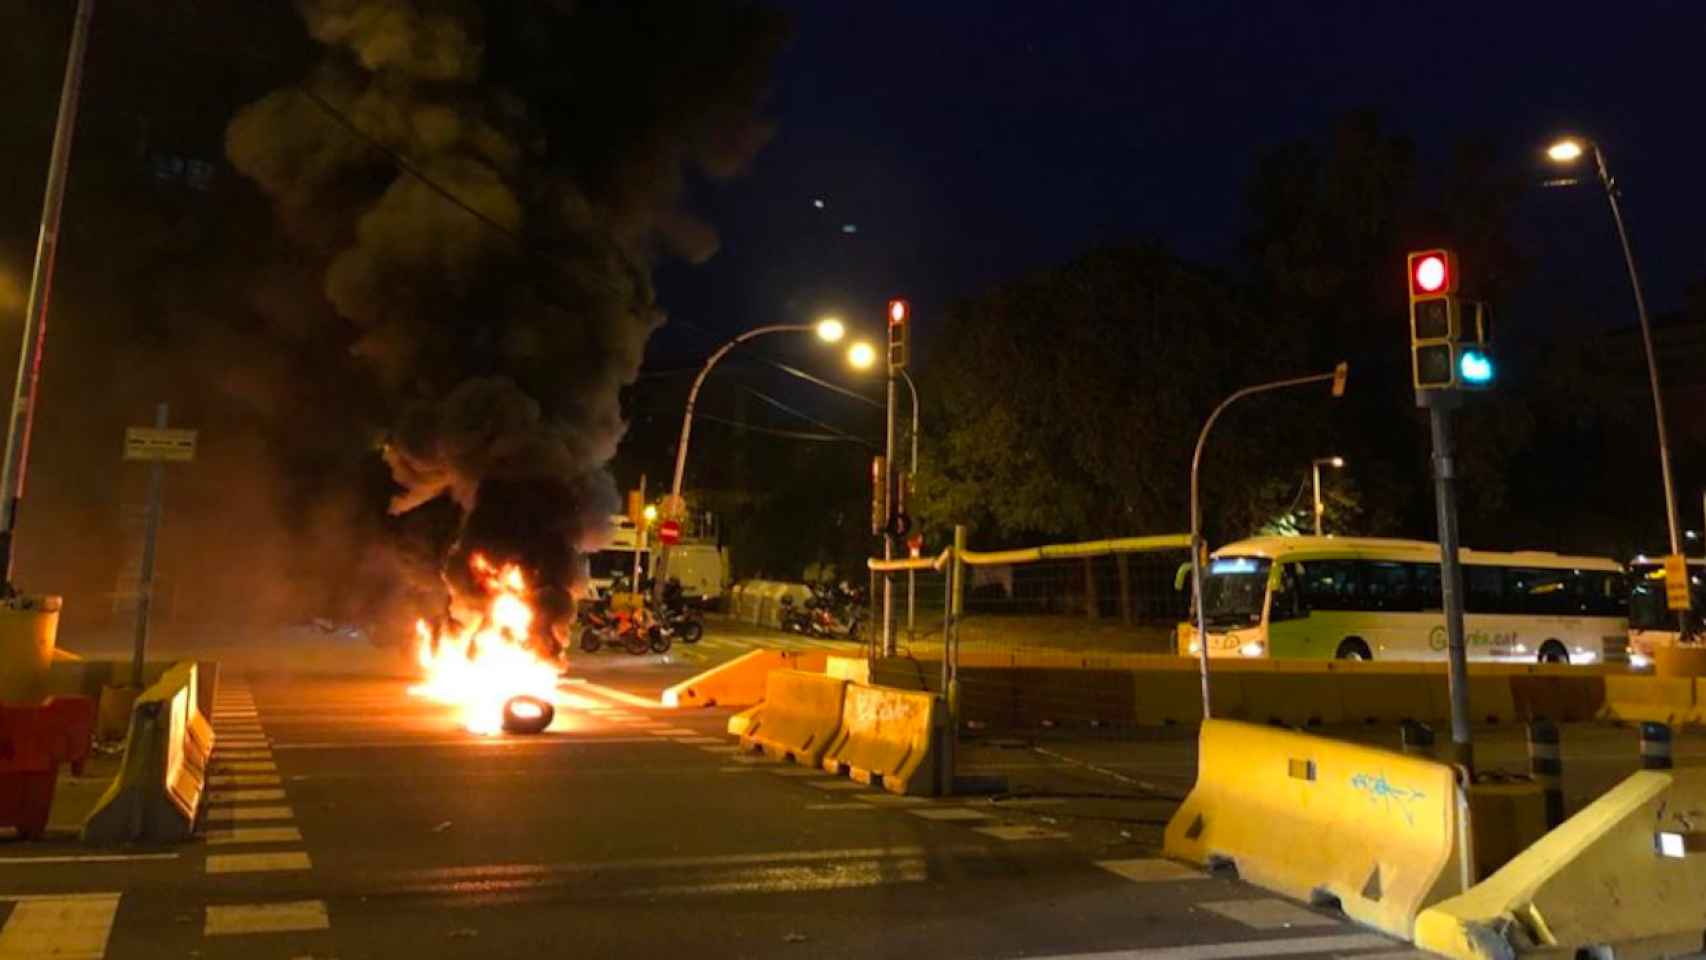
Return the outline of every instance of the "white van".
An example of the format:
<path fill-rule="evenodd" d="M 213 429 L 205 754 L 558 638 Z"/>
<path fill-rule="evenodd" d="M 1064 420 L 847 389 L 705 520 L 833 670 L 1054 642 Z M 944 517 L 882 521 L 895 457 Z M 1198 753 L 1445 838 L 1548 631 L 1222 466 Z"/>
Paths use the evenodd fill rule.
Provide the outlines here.
<path fill-rule="evenodd" d="M 711 603 L 721 598 L 729 581 L 730 570 L 727 549 L 708 543 L 682 543 L 659 548 L 655 572 L 656 583 L 660 586 L 673 578 L 682 584 L 684 598 L 692 601 Z"/>

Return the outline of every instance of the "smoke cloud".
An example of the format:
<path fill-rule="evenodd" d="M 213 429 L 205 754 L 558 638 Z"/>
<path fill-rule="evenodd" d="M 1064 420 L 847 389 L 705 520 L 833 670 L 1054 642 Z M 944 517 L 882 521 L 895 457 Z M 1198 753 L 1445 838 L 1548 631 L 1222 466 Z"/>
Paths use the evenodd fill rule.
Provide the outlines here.
<path fill-rule="evenodd" d="M 301 0 L 298 11 L 325 54 L 298 85 L 280 89 L 241 110 L 228 125 L 225 148 L 234 165 L 266 191 L 291 238 L 323 263 L 320 292 L 344 323 L 351 372 L 372 382 L 389 422 L 381 454 L 396 485 L 387 510 L 406 517 L 437 501 L 452 502 L 461 515 L 452 540 L 433 549 L 455 595 L 472 551 L 521 562 L 556 610 L 575 585 L 575 552 L 596 546 L 618 501 L 606 467 L 624 430 L 619 391 L 637 374 L 647 338 L 663 322 L 649 276 L 660 253 L 701 261 L 717 249 L 715 230 L 683 208 L 690 177 L 725 177 L 740 171 L 770 134 L 756 111 L 784 31 L 777 14 L 747 3 L 421 0 Z"/>

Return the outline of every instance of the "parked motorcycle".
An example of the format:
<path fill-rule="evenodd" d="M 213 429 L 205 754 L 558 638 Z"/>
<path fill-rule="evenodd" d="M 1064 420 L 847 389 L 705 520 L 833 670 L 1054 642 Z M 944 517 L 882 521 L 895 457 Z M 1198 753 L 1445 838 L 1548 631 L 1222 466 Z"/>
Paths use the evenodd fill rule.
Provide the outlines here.
<path fill-rule="evenodd" d="M 703 634 L 703 615 L 699 608 L 687 602 L 680 581 L 671 577 L 660 591 L 656 614 L 659 629 L 686 644 L 697 643 Z"/>
<path fill-rule="evenodd" d="M 642 655 L 651 650 L 662 653 L 668 649 L 667 642 L 660 651 L 650 634 L 650 620 L 643 608 L 631 610 L 614 610 L 608 597 L 602 597 L 581 607 L 579 617 L 582 628 L 580 636 L 580 648 L 587 653 L 594 653 L 606 646 L 620 646 L 632 655 Z"/>

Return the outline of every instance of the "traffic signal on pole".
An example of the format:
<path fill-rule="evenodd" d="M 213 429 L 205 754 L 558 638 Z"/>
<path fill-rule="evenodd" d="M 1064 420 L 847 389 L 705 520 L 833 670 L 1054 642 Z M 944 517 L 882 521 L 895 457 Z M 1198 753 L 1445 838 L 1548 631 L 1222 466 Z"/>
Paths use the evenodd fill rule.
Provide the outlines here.
<path fill-rule="evenodd" d="M 1454 253 L 1444 248 L 1410 253 L 1407 259 L 1414 388 L 1420 391 L 1486 388 L 1494 381 L 1495 369 L 1490 347 L 1490 313 L 1486 304 L 1459 296 L 1458 262 Z"/>
<path fill-rule="evenodd" d="M 893 299 L 888 302 L 887 316 L 889 337 L 889 367 L 891 372 L 902 370 L 907 366 L 909 350 L 910 306 L 905 299 Z"/>

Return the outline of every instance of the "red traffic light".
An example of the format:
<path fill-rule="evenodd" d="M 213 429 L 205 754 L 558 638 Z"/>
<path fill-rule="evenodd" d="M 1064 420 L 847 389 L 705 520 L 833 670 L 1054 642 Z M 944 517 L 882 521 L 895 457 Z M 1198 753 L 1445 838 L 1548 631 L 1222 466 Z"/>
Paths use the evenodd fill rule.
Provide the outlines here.
<path fill-rule="evenodd" d="M 905 323 L 909 315 L 909 303 L 903 299 L 889 300 L 888 309 L 889 325 L 894 326 Z"/>
<path fill-rule="evenodd" d="M 1454 257 L 1449 250 L 1440 249 L 1412 253 L 1408 256 L 1410 292 L 1411 297 L 1453 293 L 1457 287 L 1457 271 Z"/>

